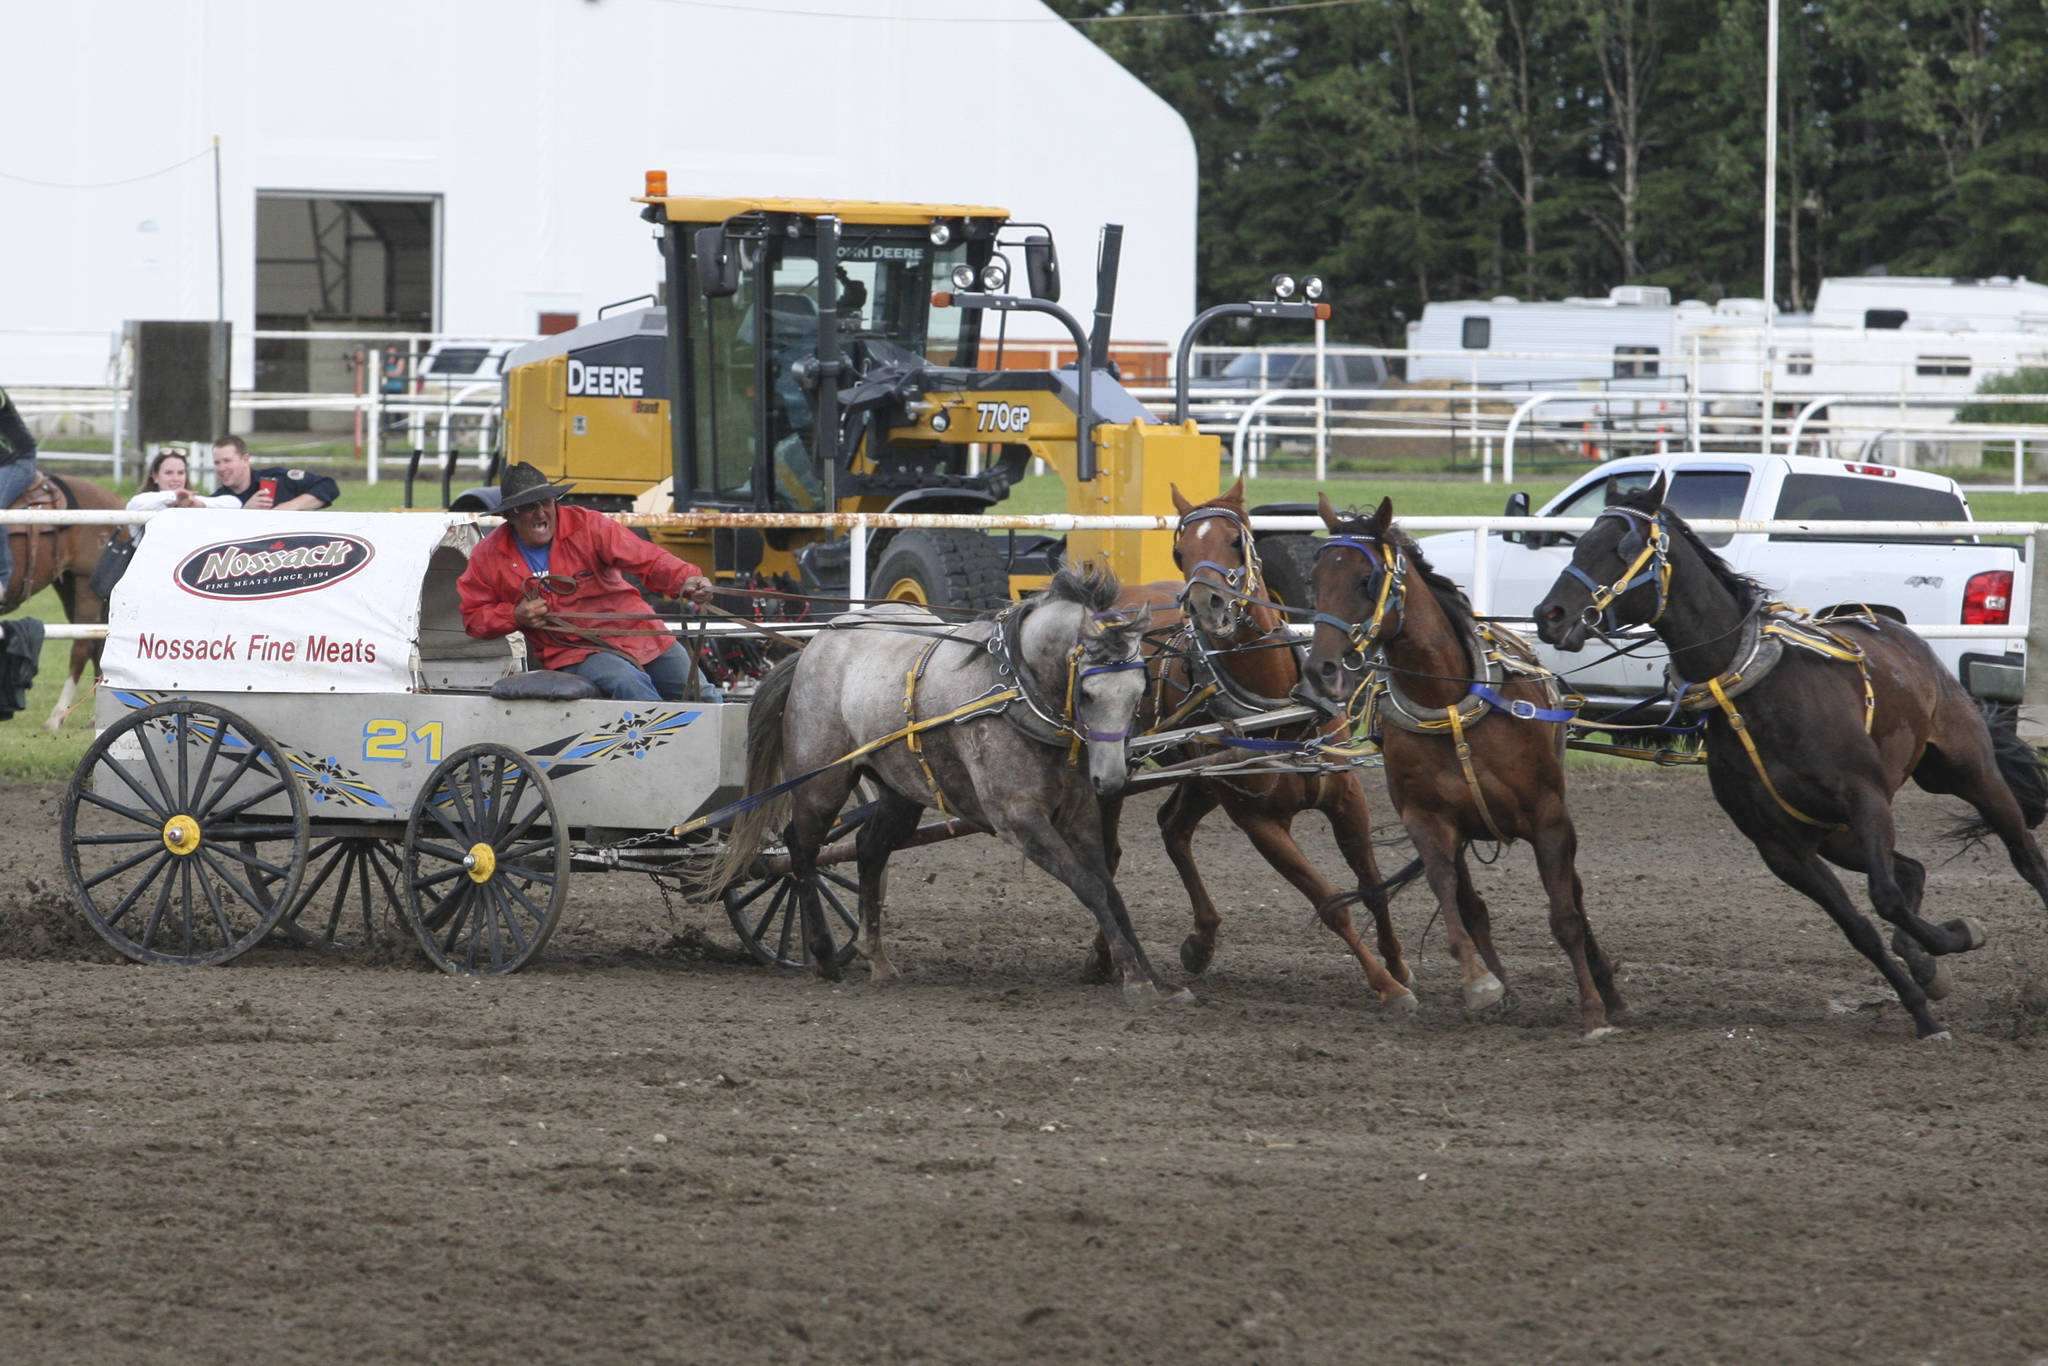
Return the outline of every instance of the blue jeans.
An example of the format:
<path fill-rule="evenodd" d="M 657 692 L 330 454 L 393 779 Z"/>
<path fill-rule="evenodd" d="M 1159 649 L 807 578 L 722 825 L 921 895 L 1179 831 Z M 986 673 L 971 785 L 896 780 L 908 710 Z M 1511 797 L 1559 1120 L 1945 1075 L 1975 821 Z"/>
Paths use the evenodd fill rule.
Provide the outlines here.
<path fill-rule="evenodd" d="M 691 671 L 689 657 L 679 642 L 641 669 L 620 655 L 602 652 L 594 654 L 564 670 L 592 680 L 606 697 L 621 700 L 723 702 L 722 693 L 698 670 L 698 692 L 693 696 L 688 688 Z"/>
<path fill-rule="evenodd" d="M 9 507 L 26 491 L 37 475 L 37 464 L 35 456 L 32 452 L 0 466 L 0 512 Z M 0 598 L 4 598 L 12 573 L 12 553 L 4 526 L 0 526 Z"/>

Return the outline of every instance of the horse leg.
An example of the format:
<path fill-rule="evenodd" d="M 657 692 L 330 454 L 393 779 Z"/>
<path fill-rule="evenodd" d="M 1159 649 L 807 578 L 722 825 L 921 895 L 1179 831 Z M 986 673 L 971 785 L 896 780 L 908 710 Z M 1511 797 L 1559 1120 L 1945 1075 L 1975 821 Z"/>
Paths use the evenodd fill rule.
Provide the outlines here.
<path fill-rule="evenodd" d="M 1342 938 L 1364 970 L 1381 1003 L 1412 1010 L 1415 1004 L 1412 992 L 1389 972 L 1366 946 L 1356 928 L 1347 899 L 1315 870 L 1290 834 L 1289 820 L 1259 812 L 1244 811 L 1233 805 L 1226 808 L 1234 822 L 1240 826 L 1266 861 L 1309 899 L 1323 923 Z"/>
<path fill-rule="evenodd" d="M 1986 743 L 1980 746 L 1959 746 L 1961 753 L 1930 747 L 1912 776 L 1925 791 L 1958 796 L 1977 810 L 1982 821 L 2003 843 L 2013 867 L 2048 904 L 2048 863 L 2027 825 L 2012 791 L 2000 771 L 1987 731 Z"/>
<path fill-rule="evenodd" d="M 1390 900 L 1386 893 L 1377 889 L 1381 879 L 1372 840 L 1369 809 L 1363 789 L 1353 776 L 1341 775 L 1326 787 L 1331 793 L 1321 808 L 1330 824 L 1335 841 L 1364 894 L 1363 899 L 1374 918 L 1379 951 L 1389 974 L 1406 987 L 1414 981 L 1392 920 Z"/>
<path fill-rule="evenodd" d="M 1480 958 L 1496 976 L 1504 981 L 1506 974 L 1491 937 L 1490 908 L 1477 891 L 1469 873 L 1469 845 L 1461 845 L 1456 856 L 1455 865 L 1460 916 Z"/>
<path fill-rule="evenodd" d="M 1192 1000 L 1192 993 L 1172 990 L 1158 976 L 1139 945 L 1125 905 L 1109 875 L 1099 826 L 1092 803 L 1068 829 L 1061 829 L 1043 812 L 1025 813 L 1026 818 L 1004 821 L 997 831 L 1012 842 L 1035 864 L 1068 887 L 1096 917 L 1099 933 L 1108 946 L 1112 963 L 1128 1000 L 1149 996 Z"/>
<path fill-rule="evenodd" d="M 1183 968 L 1196 975 L 1206 970 L 1213 959 L 1221 918 L 1196 865 L 1192 850 L 1192 837 L 1202 820 L 1220 804 L 1212 786 L 1197 781 L 1180 784 L 1159 810 L 1158 819 L 1164 847 L 1182 881 L 1190 901 L 1194 927 L 1179 949 Z"/>
<path fill-rule="evenodd" d="M 1880 788 L 1858 788 L 1850 800 L 1849 831 L 1830 831 L 1820 842 L 1819 853 L 1840 866 L 1865 873 L 1874 911 L 1931 956 L 1958 953 L 1981 947 L 1985 940 L 1983 929 L 1967 916 L 1938 926 L 1924 919 L 1916 911 L 1924 889 L 1924 869 L 1915 890 L 1910 896 L 1898 879 L 1895 824 L 1890 801 Z"/>
<path fill-rule="evenodd" d="M 1102 824 L 1106 858 L 1112 882 L 1120 868 L 1122 849 L 1120 834 L 1121 818 L 1125 797 L 1101 799 Z M 1114 969 L 1107 940 L 1098 932 L 1082 975 L 1083 983 L 1103 984 L 1112 980 Z M 1177 787 L 1168 800 L 1169 805 L 1182 789 Z"/>
<path fill-rule="evenodd" d="M 1805 894 L 1823 908 L 1837 924 L 1853 946 L 1878 968 L 1913 1018 L 1919 1038 L 1949 1038 L 1948 1030 L 1929 1013 L 1925 992 L 1906 969 L 1886 951 L 1875 926 L 1851 901 L 1842 885 L 1813 849 L 1802 849 L 1769 835 L 1753 841 L 1770 870 L 1789 886 Z"/>
<path fill-rule="evenodd" d="M 70 657 L 68 676 L 60 691 L 58 698 L 43 726 L 47 732 L 57 732 L 77 699 L 85 670 L 90 665 L 97 669 L 97 652 L 100 642 L 77 639 L 73 644 Z"/>
<path fill-rule="evenodd" d="M 1607 1003 L 1613 991 L 1610 969 L 1604 986 L 1596 977 L 1591 961 L 1597 954 L 1582 903 L 1582 888 L 1575 871 L 1576 831 L 1560 804 L 1537 828 L 1532 844 L 1550 906 L 1550 922 L 1553 935 L 1570 959 L 1578 985 L 1585 1038 L 1594 1039 L 1613 1032 L 1607 1018 Z"/>
<path fill-rule="evenodd" d="M 818 978 L 837 981 L 842 975 L 818 890 L 816 858 L 831 825 L 851 789 L 853 779 L 841 770 L 812 780 L 796 790 L 791 821 L 784 834 L 802 918 L 806 948 Z M 863 878 L 863 905 L 867 887 Z"/>
<path fill-rule="evenodd" d="M 1924 948 L 1901 922 L 1896 921 L 1890 940 L 1891 951 L 1904 961 L 1911 975 L 1933 1002 L 1943 999 L 1953 990 L 1953 975 L 1944 961 Z M 1902 898 L 1907 916 L 1917 918 L 1924 898 L 1926 869 L 1918 861 L 1893 850 L 1892 855 L 1892 875 Z M 1865 873 L 1866 854 L 1859 840 L 1845 832 L 1833 832 L 1822 842 L 1821 853 L 1842 867 Z M 1882 915 L 1885 905 L 1873 899 Z"/>
<path fill-rule="evenodd" d="M 1447 810 L 1424 811 L 1420 809 L 1402 812 L 1403 822 L 1425 866 L 1425 875 L 1442 911 L 1450 955 L 1459 963 L 1464 1004 L 1468 1010 L 1481 1011 L 1497 1006 L 1506 994 L 1501 977 L 1481 960 L 1464 920 L 1459 889 L 1463 841 L 1456 821 Z"/>
<path fill-rule="evenodd" d="M 886 890 L 886 866 L 892 854 L 903 845 L 916 830 L 923 808 L 883 785 L 876 810 L 856 837 L 861 927 L 857 949 L 869 965 L 870 979 L 878 982 L 891 981 L 899 975 L 883 949 L 881 934 L 882 906 Z"/>

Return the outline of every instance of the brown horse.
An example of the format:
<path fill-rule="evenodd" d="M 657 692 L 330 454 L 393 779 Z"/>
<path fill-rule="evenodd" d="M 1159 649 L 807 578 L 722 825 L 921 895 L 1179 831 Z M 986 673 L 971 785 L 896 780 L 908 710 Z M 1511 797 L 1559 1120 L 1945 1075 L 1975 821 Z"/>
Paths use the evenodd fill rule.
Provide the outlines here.
<path fill-rule="evenodd" d="M 1781 607 L 1759 583 L 1736 573 L 1666 506 L 1662 481 L 1627 495 L 1610 483 L 1609 505 L 1577 542 L 1570 565 L 1533 613 L 1544 641 L 1575 652 L 1593 631 L 1648 625 L 1670 649 L 1671 671 L 1683 707 L 1706 714 L 1708 772 L 1716 799 L 1778 878 L 1818 903 L 1890 983 L 1923 1039 L 1949 1036 L 1926 1004 L 1949 989 L 1942 957 L 1982 946 L 1984 932 L 1967 916 L 1936 925 L 1921 916 L 1925 867 L 1895 849 L 1894 796 L 1909 777 L 1928 792 L 1956 795 L 1975 808 L 1979 819 L 1955 831 L 1964 838 L 1996 834 L 2018 873 L 2048 902 L 2048 864 L 2030 831 L 2048 817 L 2048 788 L 2038 758 L 2001 715 L 1988 716 L 1916 633 L 1882 617 L 1841 616 L 1815 621 Z M 1874 910 L 1894 927 L 1895 960 L 1827 863 L 1864 873 Z"/>
<path fill-rule="evenodd" d="M 1410 979 L 1374 855 L 1368 801 L 1353 771 L 1320 773 L 1253 772 L 1180 781 L 1158 811 L 1164 843 L 1191 899 L 1195 928 L 1180 948 L 1184 967 L 1199 973 L 1212 961 L 1221 917 L 1194 862 L 1193 837 L 1200 822 L 1220 805 L 1275 870 L 1307 897 L 1324 923 L 1346 942 L 1382 1003 L 1413 1009 Z M 1180 518 L 1173 554 L 1186 582 L 1133 588 L 1118 606 L 1155 605 L 1167 594 L 1178 598 L 1184 622 L 1168 642 L 1149 637 L 1154 672 L 1142 728 L 1227 720 L 1292 705 L 1289 695 L 1300 682 L 1298 651 L 1281 614 L 1267 599 L 1240 482 L 1225 494 L 1197 507 L 1171 489 Z M 1348 907 L 1360 895 L 1339 890 L 1312 865 L 1290 833 L 1295 816 L 1310 809 L 1323 813 L 1375 921 L 1382 964 L 1360 937 Z M 1304 723 L 1272 734 L 1283 743 L 1349 738 L 1342 718 L 1325 723 Z M 1104 821 L 1113 860 L 1120 849 L 1117 838 L 1121 801 L 1105 802 Z"/>
<path fill-rule="evenodd" d="M 0 596 L 0 616 L 13 611 L 45 588 L 54 585 L 69 621 L 75 624 L 97 624 L 105 620 L 105 606 L 89 587 L 91 573 L 116 529 L 104 526 L 16 526 L 8 529 L 14 569 Z M 22 510 L 119 509 L 125 506 L 123 498 L 100 484 L 74 476 L 42 473 L 12 506 Z M 73 642 L 68 679 L 44 729 L 55 732 L 75 700 L 88 662 L 97 670 L 102 642 L 82 639 Z"/>
<path fill-rule="evenodd" d="M 1313 576 L 1318 610 L 1307 670 L 1313 691 L 1332 711 L 1365 701 L 1379 731 L 1390 795 L 1425 864 L 1428 880 L 1439 901 L 1468 1010 L 1483 1010 L 1503 1000 L 1502 967 L 1490 937 L 1490 912 L 1471 882 L 1465 854 L 1471 840 L 1530 841 L 1549 901 L 1551 929 L 1574 967 L 1585 1033 L 1592 1038 L 1610 1032 L 1609 1013 L 1621 1010 L 1611 969 L 1588 927 L 1575 863 L 1576 835 L 1564 798 L 1565 720 L 1553 680 L 1533 665 L 1526 646 L 1502 631 L 1482 629 L 1457 585 L 1431 569 L 1411 538 L 1394 527 L 1389 499 L 1369 518 L 1341 518 L 1324 495 L 1319 510 L 1333 537 L 1320 549 Z"/>

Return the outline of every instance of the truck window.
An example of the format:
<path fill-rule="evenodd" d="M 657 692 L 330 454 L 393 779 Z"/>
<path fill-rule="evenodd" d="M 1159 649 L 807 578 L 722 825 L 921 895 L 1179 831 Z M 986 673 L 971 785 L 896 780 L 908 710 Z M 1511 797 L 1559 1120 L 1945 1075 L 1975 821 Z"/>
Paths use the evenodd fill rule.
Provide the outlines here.
<path fill-rule="evenodd" d="M 1462 320 L 1462 346 L 1466 349 L 1487 349 L 1490 345 L 1490 317 L 1472 316 Z"/>
<path fill-rule="evenodd" d="M 1613 376 L 1617 378 L 1640 377 L 1653 377 L 1659 375 L 1659 347 L 1646 345 L 1617 345 L 1614 350 Z"/>
<path fill-rule="evenodd" d="M 1673 473 L 1665 504 L 1687 521 L 1706 519 L 1734 519 L 1741 515 L 1750 477 L 1748 472 L 1739 470 L 1681 470 Z M 1596 480 L 1546 515 L 1594 518 L 1607 503 L 1607 480 Z M 1645 488 L 1656 479 L 1657 469 L 1624 470 L 1613 478 L 1624 493 Z M 1726 546 L 1732 534 L 1719 533 L 1700 537 L 1710 547 Z"/>
<path fill-rule="evenodd" d="M 1949 490 L 1904 484 L 1888 479 L 1848 475 L 1792 474 L 1785 479 L 1774 515 L 1778 519 L 1798 519 L 1868 521 L 1964 521 L 1969 517 L 1961 496 Z M 1965 544 L 1974 538 L 1963 536 L 1855 535 L 1783 533 L 1772 535 L 1772 541 L 1849 541 Z"/>

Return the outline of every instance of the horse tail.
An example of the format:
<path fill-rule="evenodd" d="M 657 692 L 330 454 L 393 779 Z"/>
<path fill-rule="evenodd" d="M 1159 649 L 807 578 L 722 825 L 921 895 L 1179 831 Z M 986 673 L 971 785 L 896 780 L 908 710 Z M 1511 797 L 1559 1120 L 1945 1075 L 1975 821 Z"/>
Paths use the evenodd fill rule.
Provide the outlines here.
<path fill-rule="evenodd" d="M 750 703 L 747 727 L 748 760 L 744 795 L 752 796 L 773 787 L 781 780 L 784 754 L 784 721 L 796 669 L 803 656 L 798 653 L 779 662 L 762 679 Z M 793 801 L 787 793 L 754 804 L 735 819 L 724 843 L 694 881 L 699 892 L 712 897 L 746 875 L 766 835 L 788 823 Z"/>
<path fill-rule="evenodd" d="M 2019 806 L 2026 828 L 2037 828 L 2048 815 L 2048 774 L 2036 749 L 2017 734 L 2018 707 L 2005 704 L 1983 702 L 1979 705 L 1992 742 L 1994 759 L 2000 775 Z M 1952 838 L 1973 842 L 1997 833 L 1981 819 L 1963 819 L 1949 832 Z"/>

